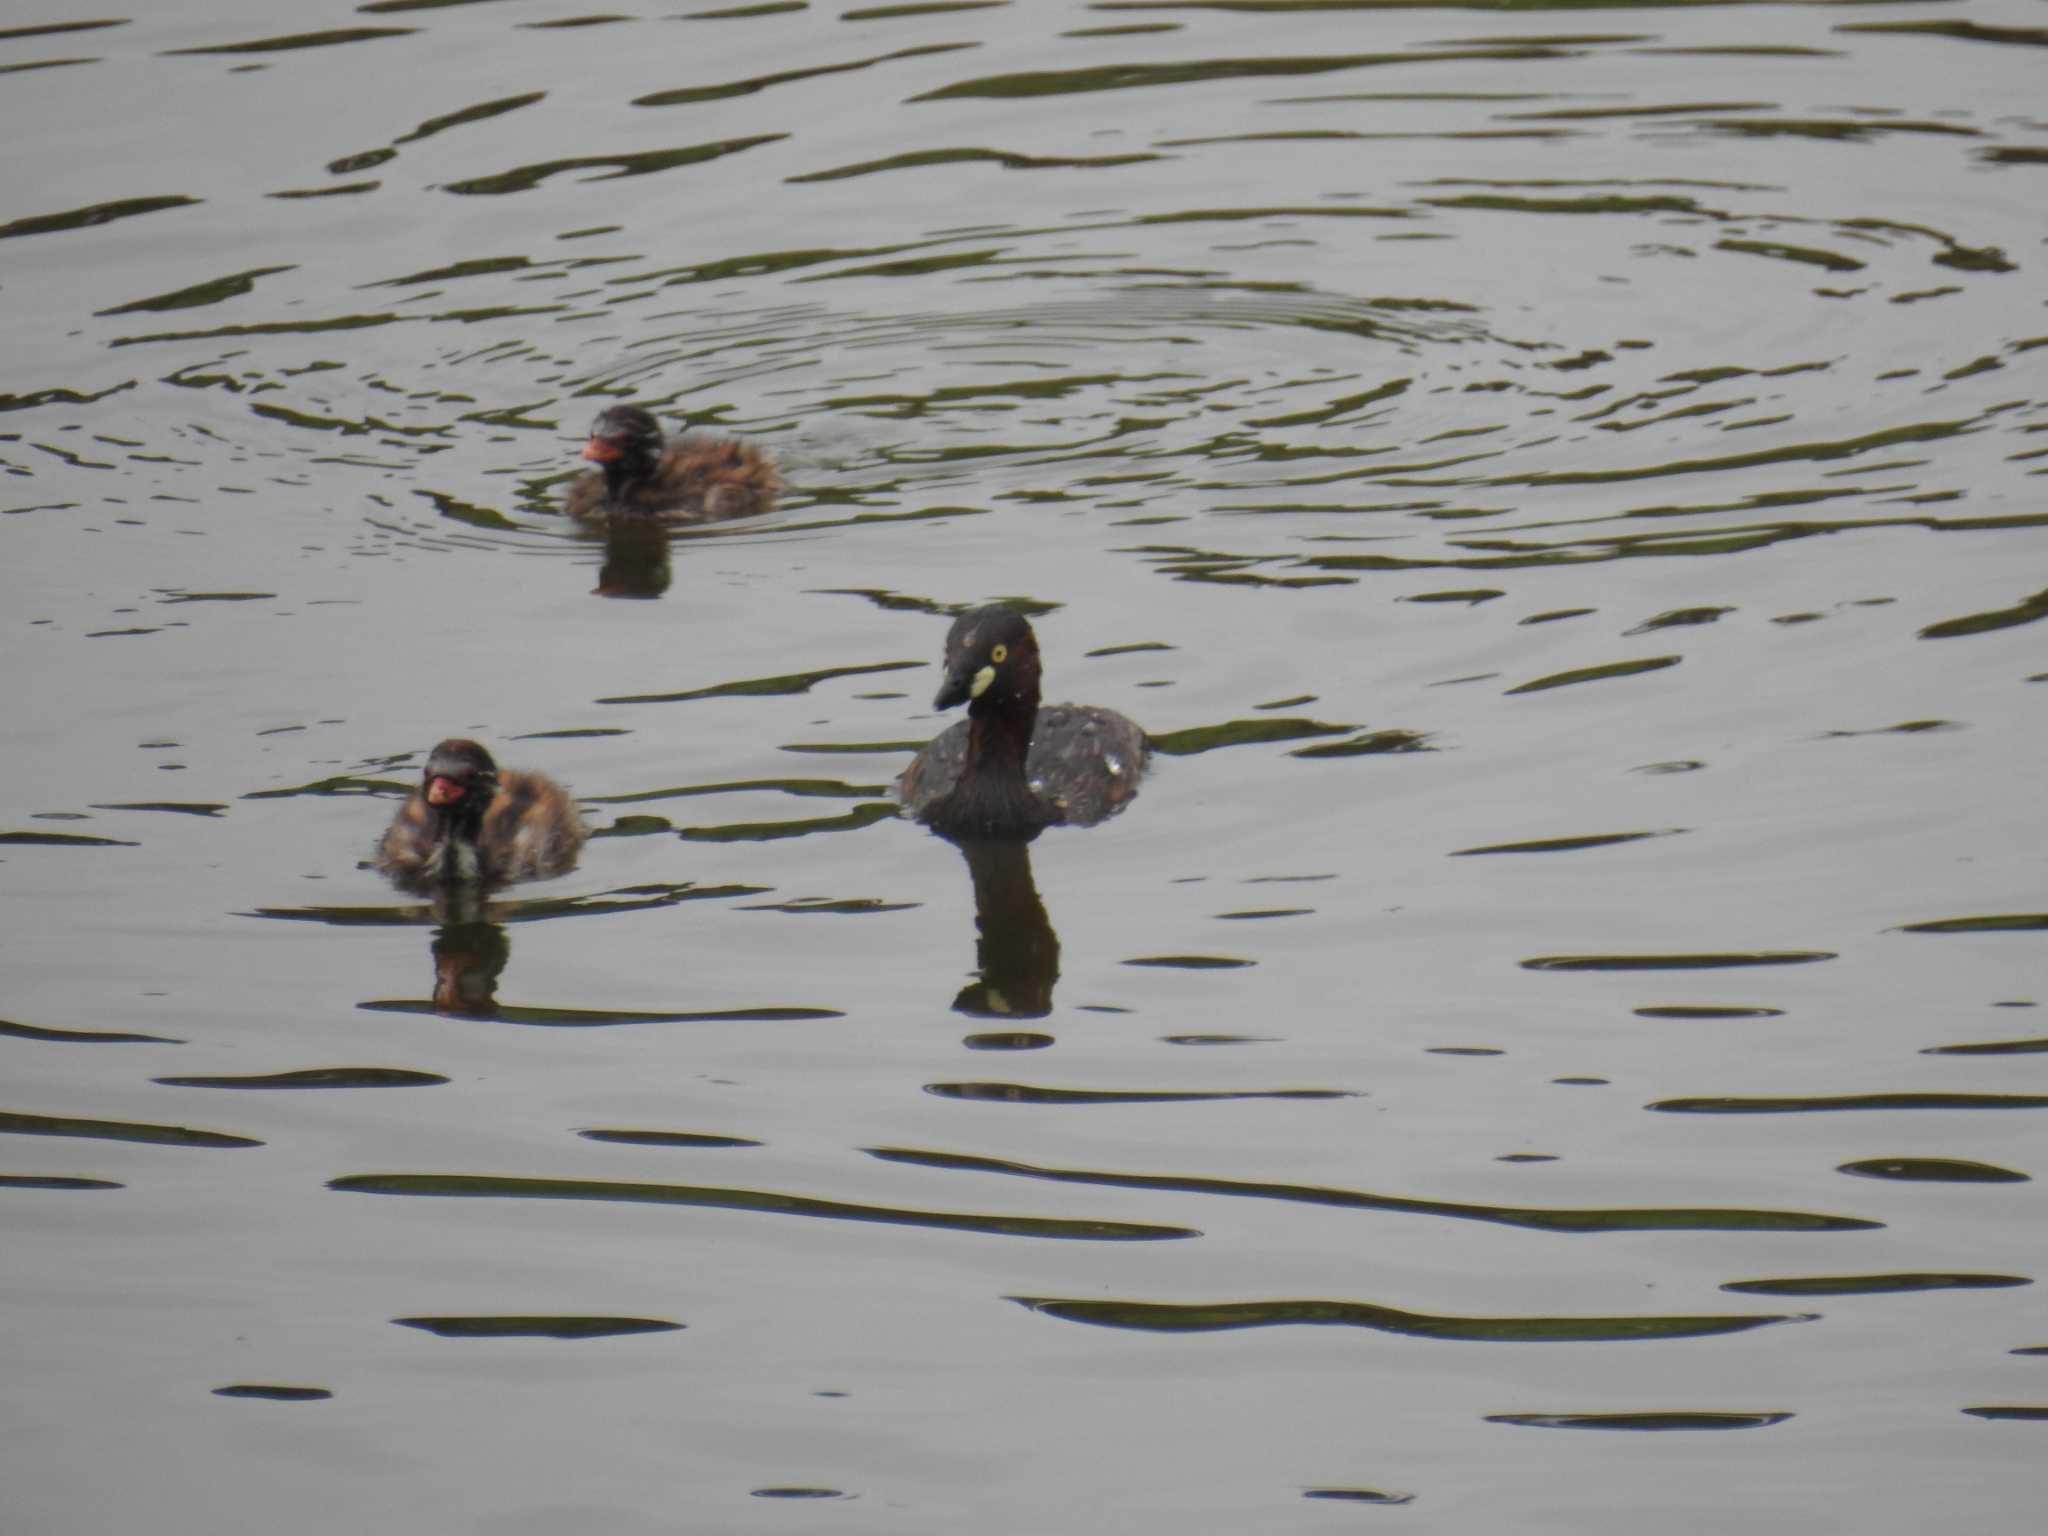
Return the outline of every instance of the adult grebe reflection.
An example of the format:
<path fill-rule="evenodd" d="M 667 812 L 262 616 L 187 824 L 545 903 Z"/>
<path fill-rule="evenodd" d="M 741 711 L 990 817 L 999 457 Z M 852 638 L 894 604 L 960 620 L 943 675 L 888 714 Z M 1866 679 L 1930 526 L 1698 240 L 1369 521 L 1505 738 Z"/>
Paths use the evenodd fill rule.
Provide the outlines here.
<path fill-rule="evenodd" d="M 969 868 L 975 900 L 977 978 L 961 990 L 953 1003 L 954 1010 L 971 1016 L 1012 1019 L 1043 1017 L 1049 1013 L 1059 972 L 1059 941 L 1034 881 L 1028 839 L 1005 841 L 963 841 L 958 844 Z"/>
<path fill-rule="evenodd" d="M 604 553 L 595 595 L 617 598 L 657 599 L 668 590 L 672 578 L 669 534 L 665 525 L 654 521 L 615 519 L 604 529 Z"/>

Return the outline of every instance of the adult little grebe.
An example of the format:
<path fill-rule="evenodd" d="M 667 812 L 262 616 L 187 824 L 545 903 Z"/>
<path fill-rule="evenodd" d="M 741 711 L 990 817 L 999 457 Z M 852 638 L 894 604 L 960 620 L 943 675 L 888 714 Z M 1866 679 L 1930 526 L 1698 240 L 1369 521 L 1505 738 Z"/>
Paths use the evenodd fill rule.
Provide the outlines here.
<path fill-rule="evenodd" d="M 473 883 L 494 884 L 553 876 L 571 869 L 588 834 L 574 803 L 557 783 L 536 773 L 499 771 L 489 753 L 475 741 L 449 738 L 434 748 L 425 766 L 421 786 L 398 811 L 379 844 L 375 867 L 395 884 L 419 890 Z"/>
<path fill-rule="evenodd" d="M 572 483 L 564 504 L 569 517 L 600 528 L 616 519 L 645 518 L 671 523 L 709 522 L 747 516 L 769 510 L 783 484 L 767 454 L 752 444 L 737 440 L 687 435 L 665 445 L 660 425 L 648 411 L 620 404 L 599 414 L 581 456 L 601 467 L 584 473 Z"/>
<path fill-rule="evenodd" d="M 1000 604 L 969 611 L 955 620 L 946 638 L 943 681 L 934 702 L 935 709 L 968 703 L 968 719 L 949 728 L 922 749 L 897 781 L 896 794 L 908 812 L 952 840 L 1028 840 L 1050 824 L 1091 825 L 1117 812 L 1135 795 L 1151 749 L 1143 730 L 1125 716 L 1103 709 L 1070 704 L 1040 708 L 1040 655 L 1033 630 L 1024 616 Z"/>

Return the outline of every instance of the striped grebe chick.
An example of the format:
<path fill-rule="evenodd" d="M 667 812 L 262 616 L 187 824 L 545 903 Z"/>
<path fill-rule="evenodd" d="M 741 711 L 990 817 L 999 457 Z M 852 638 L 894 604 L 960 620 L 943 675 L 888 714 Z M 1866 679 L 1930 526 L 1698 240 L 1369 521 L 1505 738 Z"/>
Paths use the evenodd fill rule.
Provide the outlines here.
<path fill-rule="evenodd" d="M 574 803 L 560 785 L 540 774 L 499 770 L 489 753 L 475 741 L 457 738 L 441 742 L 428 757 L 420 786 L 399 809 L 380 842 L 375 861 L 376 869 L 403 888 L 422 890 L 472 884 L 491 885 L 550 877 L 571 869 L 589 833 Z"/>
<path fill-rule="evenodd" d="M 636 406 L 615 405 L 602 412 L 593 424 L 581 456 L 598 467 L 579 475 L 568 490 L 564 508 L 570 517 L 598 529 L 629 519 L 684 524 L 719 521 L 762 513 L 772 508 L 783 483 L 768 455 L 754 444 L 736 439 L 689 434 L 667 443 L 653 414 Z"/>

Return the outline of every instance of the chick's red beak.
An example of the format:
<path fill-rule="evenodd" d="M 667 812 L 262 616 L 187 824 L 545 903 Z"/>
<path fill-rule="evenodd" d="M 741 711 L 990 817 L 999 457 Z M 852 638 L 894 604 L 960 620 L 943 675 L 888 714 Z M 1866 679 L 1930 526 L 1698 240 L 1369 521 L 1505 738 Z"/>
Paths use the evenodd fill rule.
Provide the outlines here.
<path fill-rule="evenodd" d="M 445 776 L 437 776 L 429 780 L 425 788 L 425 798 L 430 805 L 441 807 L 452 805 L 460 801 L 466 793 L 465 786 Z"/>
<path fill-rule="evenodd" d="M 582 458 L 600 464 L 612 463 L 623 455 L 622 444 L 616 439 L 592 436 L 582 450 Z"/>

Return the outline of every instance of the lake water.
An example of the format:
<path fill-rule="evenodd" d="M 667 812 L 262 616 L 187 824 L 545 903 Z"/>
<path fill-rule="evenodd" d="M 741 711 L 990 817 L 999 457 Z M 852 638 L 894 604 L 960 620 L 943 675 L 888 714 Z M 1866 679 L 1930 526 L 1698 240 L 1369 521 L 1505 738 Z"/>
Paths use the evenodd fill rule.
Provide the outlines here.
<path fill-rule="evenodd" d="M 2023 1530 L 2040 1504 L 2048 1352 L 2038 1279 L 2048 1145 L 2042 815 L 2048 576 L 2048 19 L 2037 4 L 1463 6 L 1333 0 L 572 8 L 531 0 L 165 4 L 123 20 L 72 0 L 26 0 L 0 23 L 0 298 L 7 783 L 0 811 L 0 1278 L 7 1328 L 0 1518 L 10 1536 L 114 1531 L 757 1532 L 1894 1532 Z M 892 814 L 885 787 L 927 737 L 946 613 L 1000 598 L 1035 614 L 1051 695 L 1124 710 L 1159 741 L 1155 772 L 1124 816 L 976 862 Z M 394 894 L 364 861 L 433 742 L 459 733 L 571 786 L 599 831 L 574 873 L 453 910 Z M 793 489 L 768 517 L 608 551 L 554 511 L 590 418 L 615 399 L 768 445 Z"/>

